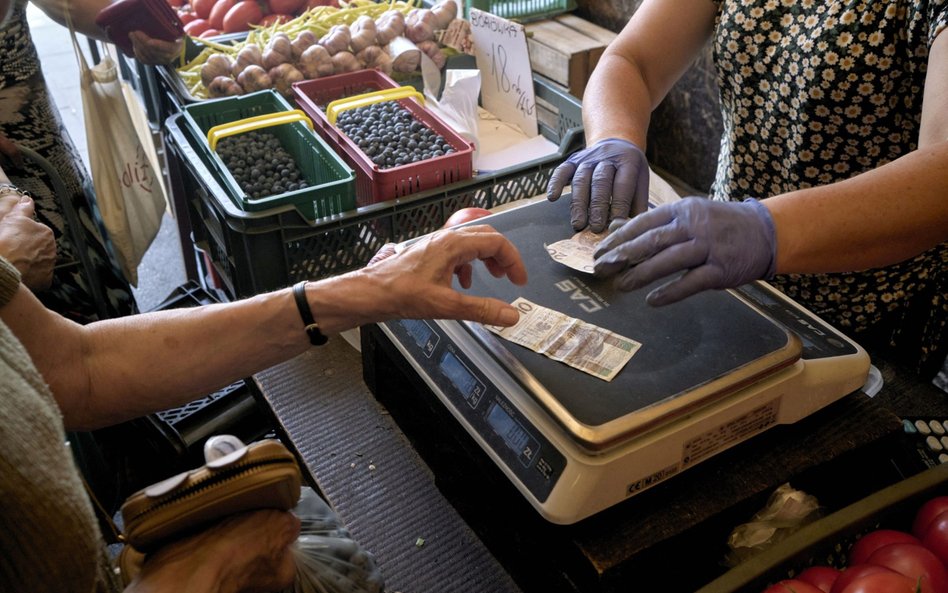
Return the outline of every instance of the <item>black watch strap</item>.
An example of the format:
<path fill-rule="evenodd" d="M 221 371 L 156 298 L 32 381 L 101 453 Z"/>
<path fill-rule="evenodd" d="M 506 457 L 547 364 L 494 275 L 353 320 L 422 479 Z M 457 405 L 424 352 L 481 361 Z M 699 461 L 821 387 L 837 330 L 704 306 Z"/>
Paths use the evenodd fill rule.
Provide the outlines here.
<path fill-rule="evenodd" d="M 322 333 L 312 314 L 310 307 L 305 294 L 305 287 L 308 281 L 300 281 L 293 286 L 293 295 L 307 334 L 312 345 L 323 345 L 328 341 L 328 337 Z"/>

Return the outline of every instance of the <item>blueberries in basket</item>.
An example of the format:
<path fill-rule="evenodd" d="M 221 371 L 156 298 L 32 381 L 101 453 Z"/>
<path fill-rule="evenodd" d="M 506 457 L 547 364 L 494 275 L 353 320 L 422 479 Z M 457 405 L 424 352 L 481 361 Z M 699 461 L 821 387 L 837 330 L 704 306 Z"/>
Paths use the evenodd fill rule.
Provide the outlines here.
<path fill-rule="evenodd" d="M 416 119 L 410 111 L 394 101 L 386 101 L 368 106 L 342 111 L 336 121 L 336 127 L 350 138 L 374 164 L 384 169 L 413 163 L 455 152 L 446 139 Z"/>
<path fill-rule="evenodd" d="M 253 131 L 223 138 L 217 143 L 216 152 L 231 173 L 241 189 L 252 199 L 258 199 L 300 189 L 307 187 L 303 175 L 294 159 L 282 146 L 279 140 L 273 133 L 265 131 Z"/>

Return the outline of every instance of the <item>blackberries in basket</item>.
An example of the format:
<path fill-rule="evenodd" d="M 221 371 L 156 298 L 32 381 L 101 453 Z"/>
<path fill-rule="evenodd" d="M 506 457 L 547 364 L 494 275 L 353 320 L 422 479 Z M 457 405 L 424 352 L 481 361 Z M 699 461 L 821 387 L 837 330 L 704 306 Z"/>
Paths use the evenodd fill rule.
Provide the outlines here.
<path fill-rule="evenodd" d="M 394 101 L 385 101 L 363 107 L 342 111 L 336 121 L 336 126 L 358 146 L 372 162 L 383 169 L 409 164 L 455 152 L 445 138 L 416 119 L 411 112 Z"/>
<path fill-rule="evenodd" d="M 293 157 L 284 149 L 279 140 L 273 133 L 265 131 L 253 131 L 233 136 L 224 137 L 217 143 L 216 152 L 246 195 L 253 199 L 258 199 L 306 188 L 306 181 Z"/>

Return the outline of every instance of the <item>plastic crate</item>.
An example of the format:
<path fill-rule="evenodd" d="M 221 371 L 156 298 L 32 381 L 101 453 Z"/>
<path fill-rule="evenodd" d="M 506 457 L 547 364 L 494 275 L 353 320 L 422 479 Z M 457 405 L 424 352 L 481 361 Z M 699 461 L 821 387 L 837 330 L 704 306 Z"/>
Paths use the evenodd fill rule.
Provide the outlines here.
<path fill-rule="evenodd" d="M 216 126 L 242 120 L 250 117 L 287 111 L 293 108 L 276 91 L 267 90 L 245 95 L 211 100 L 183 107 L 184 120 L 194 136 L 203 138 L 196 146 L 199 155 L 237 206 L 245 211 L 262 211 L 290 203 L 308 220 L 315 220 L 340 214 L 355 207 L 355 177 L 353 172 L 327 143 L 317 135 L 302 121 L 270 127 L 265 130 L 276 136 L 295 161 L 310 187 L 257 199 L 247 196 L 217 154 L 212 150 L 206 139 L 208 131 Z"/>
<path fill-rule="evenodd" d="M 247 296 L 284 287 L 303 279 L 316 280 L 363 267 L 386 242 L 396 242 L 437 230 L 453 212 L 464 207 L 491 208 L 544 193 L 553 170 L 561 161 L 583 145 L 582 111 L 579 101 L 556 87 L 552 82 L 538 76 L 534 78 L 536 95 L 547 113 L 541 120 L 540 131 L 548 139 L 560 145 L 557 153 L 458 183 L 399 199 L 366 206 L 326 221 L 307 221 L 291 206 L 282 206 L 266 212 L 246 212 L 235 206 L 197 155 L 194 139 L 180 123 L 183 116 L 179 114 L 168 119 L 163 129 L 169 157 L 169 171 L 185 198 L 195 244 L 208 255 L 230 298 Z"/>
<path fill-rule="evenodd" d="M 769 585 L 784 579 L 792 578 L 810 566 L 825 565 L 842 568 L 853 544 L 862 536 L 876 529 L 892 529 L 910 531 L 913 518 L 919 507 L 928 499 L 937 496 L 948 495 L 948 465 L 941 465 L 927 470 L 877 492 L 855 503 L 802 528 L 771 548 L 749 559 L 703 587 L 696 593 L 760 593 Z"/>
<path fill-rule="evenodd" d="M 468 18 L 472 7 L 497 16 L 521 22 L 526 22 L 545 19 L 575 9 L 576 5 L 573 0 L 465 0 L 464 6 L 465 18 Z"/>
<path fill-rule="evenodd" d="M 329 121 L 323 109 L 329 102 L 366 92 L 398 87 L 398 83 L 377 70 L 363 70 L 295 83 L 293 88 L 297 104 L 311 118 L 318 133 L 341 154 L 346 162 L 356 170 L 356 195 L 360 206 L 404 197 L 419 192 L 469 179 L 473 176 L 473 145 L 462 137 L 439 118 L 412 99 L 401 99 L 396 101 L 411 113 L 415 119 L 442 136 L 456 152 L 404 165 L 383 169 L 376 165 L 352 140 Z"/>

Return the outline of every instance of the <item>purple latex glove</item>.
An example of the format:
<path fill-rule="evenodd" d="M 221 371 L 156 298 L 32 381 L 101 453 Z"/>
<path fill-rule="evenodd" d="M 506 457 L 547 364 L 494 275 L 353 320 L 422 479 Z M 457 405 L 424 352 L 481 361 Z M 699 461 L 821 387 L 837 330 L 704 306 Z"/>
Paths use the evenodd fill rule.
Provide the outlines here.
<path fill-rule="evenodd" d="M 660 206 L 627 221 L 616 220 L 611 226 L 613 232 L 597 246 L 594 272 L 599 276 L 617 275 L 616 286 L 622 290 L 635 290 L 658 279 L 683 271 L 687 272 L 655 288 L 645 298 L 650 305 L 671 304 L 703 290 L 733 288 L 757 279 L 770 279 L 775 272 L 776 250 L 775 226 L 768 209 L 757 200 L 749 199 L 742 202 L 723 202 L 693 197 Z"/>
<path fill-rule="evenodd" d="M 548 185 L 547 197 L 551 201 L 557 200 L 568 183 L 572 185 L 572 199 L 570 215 L 572 227 L 579 231 L 589 225 L 594 232 L 601 232 L 612 218 L 634 216 L 645 211 L 648 205 L 649 171 L 645 155 L 636 145 L 625 140 L 610 138 L 575 153 L 555 169 Z"/>

